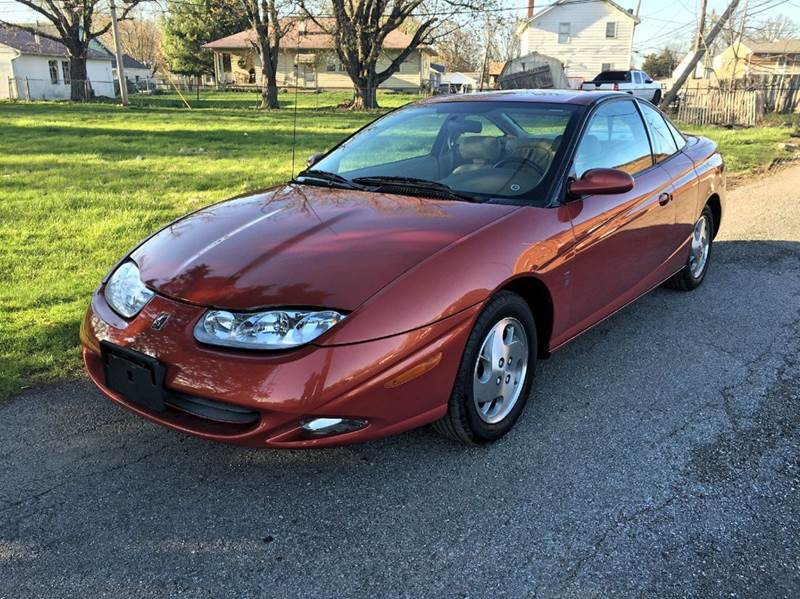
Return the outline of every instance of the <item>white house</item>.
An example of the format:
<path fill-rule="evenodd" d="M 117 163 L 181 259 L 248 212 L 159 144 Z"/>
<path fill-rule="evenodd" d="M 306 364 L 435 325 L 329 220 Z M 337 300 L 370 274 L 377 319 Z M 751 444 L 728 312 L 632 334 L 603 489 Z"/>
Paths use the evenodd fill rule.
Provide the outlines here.
<path fill-rule="evenodd" d="M 0 99 L 70 99 L 70 80 L 69 61 L 66 48 L 60 43 L 16 27 L 0 25 Z M 94 46 L 88 51 L 87 64 L 87 73 L 92 89 L 97 96 L 114 97 L 114 88 L 111 55 L 98 46 Z"/>
<path fill-rule="evenodd" d="M 627 70 L 631 68 L 634 29 L 639 20 L 631 11 L 626 10 L 611 0 L 557 0 L 539 12 L 535 12 L 534 0 L 529 0 L 528 15 L 516 32 L 519 38 L 518 57 L 535 52 L 556 58 L 562 62 L 567 76 L 572 80 L 576 79 L 589 80 L 604 70 Z"/>
<path fill-rule="evenodd" d="M 135 59 L 127 54 L 123 54 L 123 64 L 125 77 L 128 82 L 135 83 L 143 82 L 152 78 L 155 71 L 145 64 Z M 117 64 L 116 57 L 112 56 L 112 68 L 114 80 L 117 80 Z"/>

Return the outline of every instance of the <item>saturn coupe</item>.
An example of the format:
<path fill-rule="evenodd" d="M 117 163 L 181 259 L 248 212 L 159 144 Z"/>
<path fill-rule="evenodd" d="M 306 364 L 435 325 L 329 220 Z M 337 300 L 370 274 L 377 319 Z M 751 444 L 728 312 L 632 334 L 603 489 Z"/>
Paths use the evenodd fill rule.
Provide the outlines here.
<path fill-rule="evenodd" d="M 518 420 L 531 395 L 536 363 L 659 285 L 687 291 L 697 288 L 707 275 L 713 240 L 725 214 L 724 162 L 712 140 L 683 134 L 654 105 L 623 93 L 521 90 L 430 98 L 386 114 L 325 153 L 312 156 L 305 170 L 285 184 L 212 205 L 176 220 L 138 245 L 113 267 L 95 291 L 80 332 L 87 374 L 107 397 L 144 418 L 202 438 L 259 447 L 292 448 L 329 446 L 370 440 L 428 424 L 446 436 L 468 444 L 483 444 L 502 438 Z"/>

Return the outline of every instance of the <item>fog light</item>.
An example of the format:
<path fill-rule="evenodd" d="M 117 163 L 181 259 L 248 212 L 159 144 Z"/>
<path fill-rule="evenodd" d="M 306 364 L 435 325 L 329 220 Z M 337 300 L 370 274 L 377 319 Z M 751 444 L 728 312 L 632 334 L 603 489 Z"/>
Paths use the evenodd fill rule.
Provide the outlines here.
<path fill-rule="evenodd" d="M 312 436 L 327 436 L 346 433 L 358 430 L 368 425 L 366 420 L 347 419 L 331 417 L 326 418 L 317 418 L 310 420 L 301 422 L 301 429 L 308 434 Z"/>

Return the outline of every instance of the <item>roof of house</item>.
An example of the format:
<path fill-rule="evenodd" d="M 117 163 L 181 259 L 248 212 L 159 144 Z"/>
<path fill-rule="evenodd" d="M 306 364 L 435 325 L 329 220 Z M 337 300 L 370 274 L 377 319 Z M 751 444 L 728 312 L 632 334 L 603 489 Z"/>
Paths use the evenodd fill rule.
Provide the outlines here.
<path fill-rule="evenodd" d="M 150 69 L 147 65 L 141 62 L 126 54 L 123 54 L 123 67 L 126 69 Z M 112 55 L 112 67 L 116 68 L 117 64 L 116 57 Z"/>
<path fill-rule="evenodd" d="M 506 63 L 504 60 L 500 62 L 490 62 L 488 68 L 488 72 L 489 76 L 498 76 L 501 74 Z"/>
<path fill-rule="evenodd" d="M 443 75 L 441 82 L 443 84 L 475 85 L 478 83 L 477 79 L 466 73 L 456 72 L 451 72 Z"/>
<path fill-rule="evenodd" d="M 744 45 L 757 54 L 795 54 L 800 53 L 800 38 L 792 38 L 768 42 L 758 42 L 750 40 L 744 40 Z"/>
<path fill-rule="evenodd" d="M 526 19 L 527 23 L 542 16 L 546 13 L 558 7 L 573 4 L 582 4 L 592 0 L 558 0 L 537 13 L 535 12 L 532 17 Z M 635 21 L 635 23 L 639 23 L 640 19 L 632 13 L 632 11 L 627 10 L 612 0 L 594 0 L 595 1 L 607 3 Z"/>
<path fill-rule="evenodd" d="M 42 36 L 37 36 L 29 31 L 8 25 L 0 25 L 0 44 L 13 48 L 24 54 L 30 54 L 48 56 L 68 56 L 66 47 L 59 42 Z M 111 55 L 95 48 L 90 48 L 87 53 L 87 59 L 110 60 Z"/>
<path fill-rule="evenodd" d="M 286 49 L 315 50 L 330 49 L 334 47 L 334 41 L 332 36 L 321 28 L 317 23 L 310 19 L 292 19 L 287 32 L 281 41 L 281 48 Z M 238 49 L 253 48 L 257 41 L 255 31 L 249 29 L 205 44 L 204 48 L 215 49 Z M 393 30 L 386 37 L 383 44 L 383 49 L 405 49 L 412 42 L 411 37 L 398 30 Z M 321 18 L 317 20 L 326 28 L 334 28 L 334 18 Z M 430 49 L 426 46 L 420 46 L 420 49 Z"/>

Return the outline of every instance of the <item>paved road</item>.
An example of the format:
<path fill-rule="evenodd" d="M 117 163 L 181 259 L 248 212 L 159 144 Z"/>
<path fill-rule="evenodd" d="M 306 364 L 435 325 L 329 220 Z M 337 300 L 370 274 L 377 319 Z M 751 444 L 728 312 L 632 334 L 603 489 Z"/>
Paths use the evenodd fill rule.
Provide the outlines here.
<path fill-rule="evenodd" d="M 107 402 L 84 381 L 29 392 L 0 407 L 0 597 L 57 596 L 236 596 L 591 597 L 595 596 L 796 597 L 800 594 L 800 216 L 800 167 L 737 190 L 705 284 L 691 295 L 659 289 L 542 364 L 533 400 L 513 434 L 490 448 L 462 449 L 423 429 L 365 446 L 313 452 L 247 450 L 197 441 L 148 424 Z"/>

